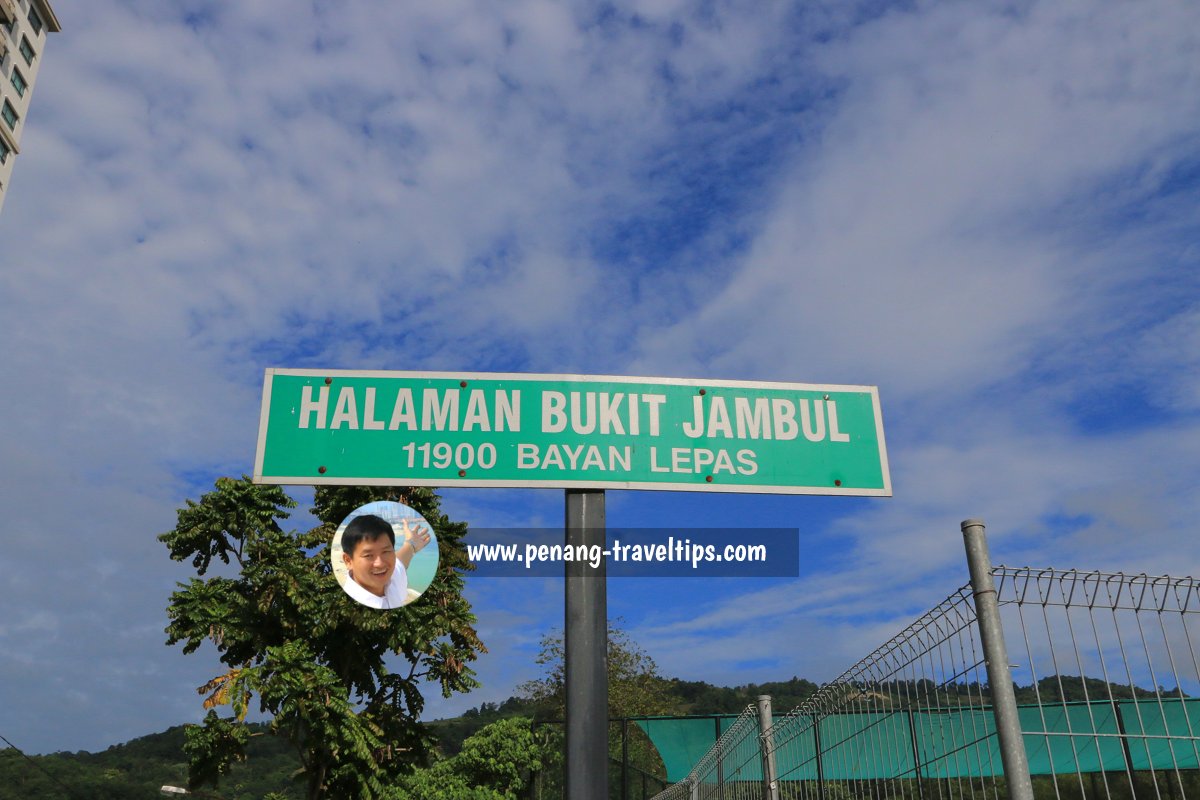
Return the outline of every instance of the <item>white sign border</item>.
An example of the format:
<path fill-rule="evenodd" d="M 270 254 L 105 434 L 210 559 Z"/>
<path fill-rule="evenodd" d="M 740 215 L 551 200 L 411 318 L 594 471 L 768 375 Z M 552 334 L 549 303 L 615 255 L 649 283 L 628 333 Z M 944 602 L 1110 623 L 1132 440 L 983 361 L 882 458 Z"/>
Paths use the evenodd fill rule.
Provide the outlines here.
<path fill-rule="evenodd" d="M 372 370 L 267 368 L 265 372 L 253 477 L 255 484 L 310 486 L 327 485 L 417 486 L 451 489 L 458 488 L 612 489 L 703 492 L 881 497 L 892 497 L 893 493 L 877 386 L 692 379 L 656 377 L 527 373 L 433 372 L 384 370 Z M 871 395 L 883 482 L 880 489 L 844 487 L 804 487 L 765 485 L 673 483 L 630 481 L 527 481 L 462 478 L 454 480 L 326 477 L 268 476 L 262 475 L 273 378 L 277 375 L 285 376 L 331 378 L 396 378 L 469 381 L 475 380 L 533 382 L 542 381 L 558 381 L 580 383 L 639 383 L 705 387 L 751 388 L 798 391 L 867 393 Z"/>

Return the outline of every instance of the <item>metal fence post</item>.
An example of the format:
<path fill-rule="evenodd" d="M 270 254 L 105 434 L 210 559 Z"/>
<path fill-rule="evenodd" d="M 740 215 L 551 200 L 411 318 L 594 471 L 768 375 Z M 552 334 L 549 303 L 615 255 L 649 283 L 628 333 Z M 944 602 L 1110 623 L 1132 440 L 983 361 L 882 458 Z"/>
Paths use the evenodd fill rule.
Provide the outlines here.
<path fill-rule="evenodd" d="M 721 736 L 720 717 L 713 717 L 715 733 L 714 749 L 716 754 L 716 778 L 717 800 L 725 800 L 724 763 L 724 754 L 721 749 Z"/>
<path fill-rule="evenodd" d="M 820 734 L 820 717 L 815 713 L 811 716 L 813 724 L 812 727 L 815 758 L 817 789 L 818 800 L 826 800 L 826 795 L 822 755 L 822 746 Z"/>
<path fill-rule="evenodd" d="M 983 522 L 975 518 L 961 522 L 978 625 L 984 654 L 1003 766 L 1010 800 L 1033 800 L 1033 792 L 1027 758 L 1021 732 L 1012 680 Z"/>
<path fill-rule="evenodd" d="M 764 787 L 763 796 L 764 800 L 779 800 L 780 796 L 779 791 L 774 742 L 771 730 L 773 723 L 771 704 L 771 699 L 769 695 L 760 695 L 757 702 L 759 715 L 760 735 Z"/>
<path fill-rule="evenodd" d="M 907 711 L 910 735 L 912 742 L 912 751 L 914 762 L 914 770 L 917 788 L 917 792 L 918 800 L 924 800 L 924 788 L 922 772 L 923 764 L 921 758 L 918 733 L 915 723 L 914 712 L 911 706 Z"/>

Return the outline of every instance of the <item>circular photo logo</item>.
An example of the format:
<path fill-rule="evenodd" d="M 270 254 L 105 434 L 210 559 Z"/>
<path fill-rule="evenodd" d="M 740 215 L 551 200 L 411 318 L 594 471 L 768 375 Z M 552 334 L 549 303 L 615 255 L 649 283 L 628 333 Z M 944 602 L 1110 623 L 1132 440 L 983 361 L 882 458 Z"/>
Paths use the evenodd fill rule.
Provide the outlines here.
<path fill-rule="evenodd" d="M 418 599 L 431 583 L 436 573 L 439 560 L 438 544 L 431 525 L 411 507 L 394 501 L 376 501 L 359 507 L 349 514 L 337 529 L 332 542 L 332 569 L 339 583 L 348 595 L 361 604 L 380 609 L 399 608 Z"/>

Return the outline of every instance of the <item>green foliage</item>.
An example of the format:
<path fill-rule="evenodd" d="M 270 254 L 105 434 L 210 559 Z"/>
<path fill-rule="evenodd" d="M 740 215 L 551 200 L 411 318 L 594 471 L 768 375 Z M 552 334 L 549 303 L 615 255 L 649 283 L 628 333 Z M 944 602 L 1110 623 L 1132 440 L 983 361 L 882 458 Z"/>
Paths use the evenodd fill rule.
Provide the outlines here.
<path fill-rule="evenodd" d="M 296 504 L 278 487 L 253 485 L 248 479 L 220 478 L 214 490 L 179 511 L 177 528 L 160 536 L 174 560 L 191 562 L 198 575 L 170 596 L 168 644 L 182 644 L 188 654 L 210 642 L 227 670 L 199 689 L 210 712 L 203 726 L 188 733 L 189 783 L 215 785 L 246 752 L 245 717 L 254 706 L 271 718 L 270 732 L 285 738 L 297 749 L 306 797 L 367 798 L 384 796 L 387 786 L 423 762 L 433 743 L 418 719 L 424 707 L 421 683 L 434 682 L 445 697 L 478 686 L 468 665 L 484 648 L 473 627 L 475 619 L 462 595 L 462 573 L 470 568 L 462 543 L 467 526 L 447 520 L 432 489 L 321 487 L 316 492 L 313 512 L 322 523 L 307 533 L 284 532 L 279 523 Z M 330 567 L 330 543 L 337 524 L 356 507 L 380 498 L 403 501 L 428 519 L 439 539 L 440 565 L 435 579 L 418 603 L 384 612 L 357 604 L 340 589 Z M 206 575 L 217 560 L 237 567 L 236 575 Z M 401 656 L 405 668 L 393 673 L 384 661 L 386 655 Z M 232 716 L 221 717 L 211 710 L 228 705 Z"/>
<path fill-rule="evenodd" d="M 538 703 L 524 698 L 511 697 L 498 704 L 486 702 L 476 708 L 470 709 L 459 717 L 428 722 L 427 726 L 437 739 L 440 752 L 446 756 L 452 756 L 460 752 L 466 739 L 490 723 L 516 716 L 531 717 L 539 711 Z"/>
<path fill-rule="evenodd" d="M 186 731 L 183 725 L 162 732 L 138 738 L 96 753 L 61 753 L 24 759 L 14 750 L 0 750 L 0 800 L 102 798 L 117 800 L 161 800 L 160 787 L 164 785 L 186 786 L 187 765 L 185 761 Z M 226 800 L 259 800 L 273 790 L 279 793 L 278 800 L 300 800 L 300 788 L 291 785 L 290 777 L 300 765 L 290 745 L 277 737 L 264 735 L 268 728 L 260 723 L 241 726 L 250 735 L 245 747 L 247 761 L 236 761 L 224 777 L 218 795 Z M 202 726 L 188 726 L 191 730 L 202 731 Z"/>
<path fill-rule="evenodd" d="M 207 713 L 204 726 L 186 726 L 183 752 L 188 758 L 191 766 L 189 781 L 190 788 L 195 788 L 205 781 L 216 783 L 219 777 L 228 773 L 235 762 L 246 760 L 245 747 L 250 737 L 250 731 L 247 727 L 219 717 L 213 710 Z"/>
<path fill-rule="evenodd" d="M 488 726 L 467 740 L 462 750 L 455 758 L 458 768 L 473 783 L 491 787 L 503 795 L 514 795 L 524 787 L 529 774 L 540 767 L 546 753 L 543 746 L 534 737 L 529 719 L 520 717 L 499 721 Z"/>
<path fill-rule="evenodd" d="M 386 800 L 498 800 L 502 796 L 485 787 L 471 786 L 463 776 L 436 767 L 428 770 L 422 770 L 405 780 L 402 786 L 395 787 Z"/>
<path fill-rule="evenodd" d="M 396 800 L 518 800 L 528 787 L 531 776 L 542 768 L 551 752 L 534 736 L 529 718 L 515 717 L 494 722 L 467 739 L 458 755 L 437 762 L 428 769 L 418 771 L 402 780 L 395 793 Z"/>
<path fill-rule="evenodd" d="M 675 702 L 673 713 L 684 714 L 737 714 L 756 701 L 759 695 L 766 694 L 771 696 L 773 709 L 779 714 L 799 705 L 819 688 L 818 684 L 805 679 L 794 677 L 787 681 L 752 684 L 736 687 L 720 687 L 701 681 L 685 681 L 670 678 L 666 690 Z"/>
<path fill-rule="evenodd" d="M 1068 675 L 1056 675 L 1041 678 L 1035 686 L 1021 687 L 1014 685 L 1017 702 L 1023 704 L 1050 703 L 1105 700 L 1110 697 L 1119 700 L 1156 698 L 1155 692 L 1134 686 L 1111 684 L 1096 678 L 1084 678 Z M 1161 689 L 1163 696 L 1179 696 L 1179 689 Z"/>

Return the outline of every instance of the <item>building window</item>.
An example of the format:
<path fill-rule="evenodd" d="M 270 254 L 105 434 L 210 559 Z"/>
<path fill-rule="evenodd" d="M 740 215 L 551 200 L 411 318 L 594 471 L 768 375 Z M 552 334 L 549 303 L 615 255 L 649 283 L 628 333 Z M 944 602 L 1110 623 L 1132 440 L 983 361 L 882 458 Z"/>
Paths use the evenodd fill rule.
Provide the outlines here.
<path fill-rule="evenodd" d="M 32 63 L 35 56 L 35 52 L 26 37 L 22 37 L 20 48 L 20 51 L 28 66 L 32 66 Z"/>
<path fill-rule="evenodd" d="M 28 85 L 19 70 L 14 66 L 12 71 L 11 82 L 19 97 L 24 97 Z"/>
<path fill-rule="evenodd" d="M 5 100 L 0 115 L 10 128 L 15 131 L 18 120 L 18 116 L 15 110 L 9 102 Z"/>
<path fill-rule="evenodd" d="M 10 153 L 11 149 L 4 140 L 0 137 L 0 166 L 6 163 Z"/>
<path fill-rule="evenodd" d="M 36 36 L 43 31 L 43 22 L 40 16 L 37 12 L 35 8 L 31 5 L 29 10 L 28 19 L 33 30 Z"/>

